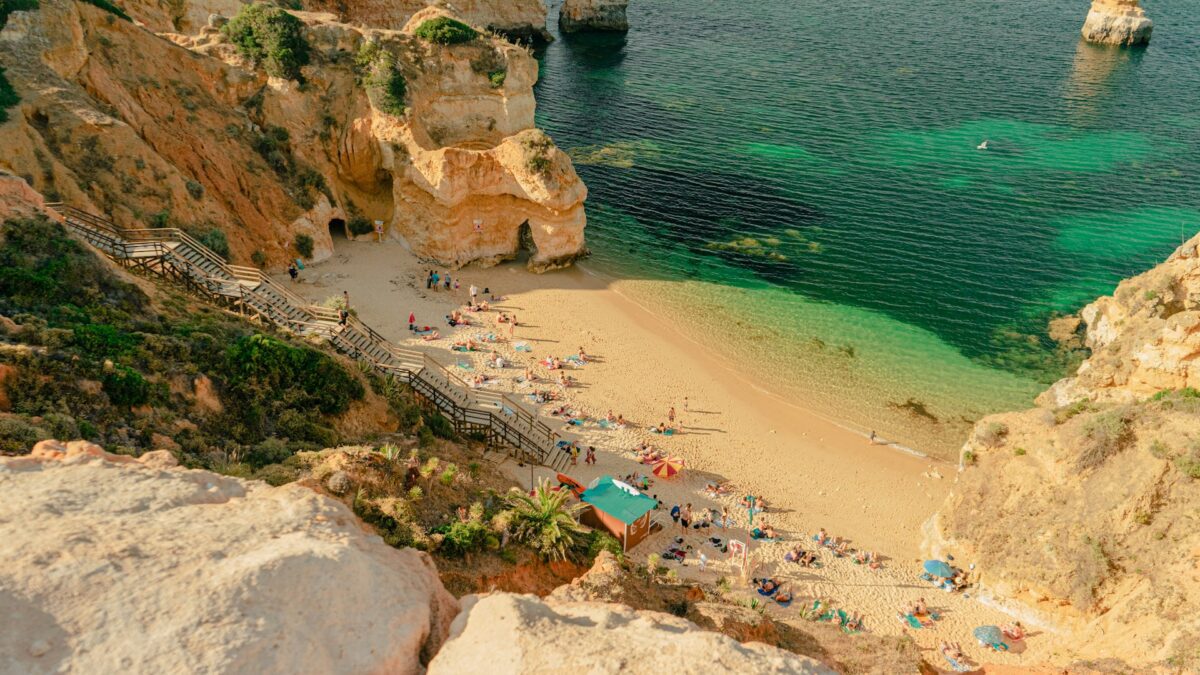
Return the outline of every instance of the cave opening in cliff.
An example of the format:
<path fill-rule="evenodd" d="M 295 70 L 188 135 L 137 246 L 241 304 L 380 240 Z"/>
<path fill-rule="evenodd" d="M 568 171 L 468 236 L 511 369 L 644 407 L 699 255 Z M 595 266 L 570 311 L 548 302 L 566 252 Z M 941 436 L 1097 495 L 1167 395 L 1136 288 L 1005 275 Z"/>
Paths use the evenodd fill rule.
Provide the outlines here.
<path fill-rule="evenodd" d="M 528 221 L 524 221 L 519 229 L 518 252 L 519 257 L 523 259 L 527 255 L 536 256 L 537 250 L 537 246 L 532 233 L 531 227 Z"/>
<path fill-rule="evenodd" d="M 346 225 L 344 219 L 336 218 L 329 221 L 328 227 L 331 239 L 348 239 Z"/>

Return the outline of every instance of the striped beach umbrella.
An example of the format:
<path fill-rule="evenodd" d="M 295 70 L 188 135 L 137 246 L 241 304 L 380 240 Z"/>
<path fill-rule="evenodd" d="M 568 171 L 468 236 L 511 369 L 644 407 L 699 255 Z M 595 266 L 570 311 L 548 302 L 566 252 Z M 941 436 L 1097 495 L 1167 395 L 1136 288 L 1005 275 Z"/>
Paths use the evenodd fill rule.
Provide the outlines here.
<path fill-rule="evenodd" d="M 653 466 L 652 471 L 655 476 L 665 479 L 670 478 L 678 474 L 682 470 L 684 465 L 683 460 L 675 457 L 671 457 L 657 462 Z"/>

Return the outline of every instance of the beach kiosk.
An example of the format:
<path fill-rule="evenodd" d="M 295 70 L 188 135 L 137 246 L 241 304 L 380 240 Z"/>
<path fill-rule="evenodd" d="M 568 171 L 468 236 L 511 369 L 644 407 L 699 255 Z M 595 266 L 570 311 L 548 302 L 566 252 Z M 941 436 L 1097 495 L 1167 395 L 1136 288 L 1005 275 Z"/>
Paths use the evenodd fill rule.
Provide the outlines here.
<path fill-rule="evenodd" d="M 609 531 L 621 542 L 623 552 L 627 552 L 644 539 L 650 533 L 650 513 L 657 505 L 656 500 L 643 494 L 628 484 L 615 480 L 610 476 L 602 476 L 594 481 L 581 496 L 581 500 L 591 507 L 581 514 L 581 520 L 587 525 Z"/>

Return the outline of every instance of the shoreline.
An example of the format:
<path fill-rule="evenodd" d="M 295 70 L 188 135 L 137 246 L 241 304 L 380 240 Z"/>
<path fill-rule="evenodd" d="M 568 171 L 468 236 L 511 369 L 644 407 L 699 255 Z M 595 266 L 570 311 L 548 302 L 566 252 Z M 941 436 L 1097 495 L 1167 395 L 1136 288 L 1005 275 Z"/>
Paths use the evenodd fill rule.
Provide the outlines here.
<path fill-rule="evenodd" d="M 817 417 L 865 440 L 873 445 L 886 447 L 906 455 L 926 460 L 949 463 L 946 459 L 937 457 L 895 441 L 871 442 L 869 434 L 853 426 L 847 420 L 840 420 L 825 414 L 814 407 L 788 402 L 784 394 L 740 371 L 736 364 L 720 355 L 717 351 L 674 326 L 668 326 L 682 338 L 707 351 L 710 358 L 757 391 L 782 403 L 798 409 L 805 414 Z M 589 268 L 584 264 L 577 264 L 581 271 L 609 283 L 610 290 L 614 293 L 650 315 L 655 315 L 654 309 L 611 284 L 621 279 Z"/>
<path fill-rule="evenodd" d="M 620 478 L 634 471 L 648 472 L 631 451 L 638 442 L 648 440 L 686 464 L 681 475 L 669 480 L 656 479 L 646 492 L 664 502 L 654 518 L 665 526 L 630 553 L 637 565 L 681 539 L 692 552 L 686 561 L 670 564 L 682 580 L 714 582 L 719 576 L 736 580 L 729 596 L 736 601 L 757 598 L 708 537 L 739 539 L 750 543 L 751 576 L 772 575 L 785 581 L 800 597 L 825 599 L 863 615 L 868 631 L 883 635 L 909 635 L 935 659 L 939 640 L 965 640 L 973 626 L 1012 620 L 1002 608 L 985 606 L 971 592 L 947 595 L 918 580 L 924 526 L 951 491 L 955 466 L 877 443 L 762 387 L 675 327 L 668 319 L 619 292 L 622 282 L 581 267 L 536 276 L 511 263 L 485 269 L 466 268 L 449 274 L 461 280 L 459 292 L 429 291 L 423 286 L 429 269 L 398 243 L 339 242 L 331 259 L 309 266 L 294 289 L 315 303 L 347 291 L 360 318 L 397 344 L 421 348 L 468 379 L 482 373 L 497 378 L 501 389 L 523 395 L 530 389 L 515 382 L 527 360 L 574 354 L 581 345 L 594 360 L 569 372 L 579 383 L 565 390 L 570 407 L 585 415 L 602 418 L 610 408 L 635 424 L 619 431 L 592 425 L 563 428 L 564 436 L 598 448 L 595 466 L 581 461 L 563 471 L 584 484 L 604 474 Z M 781 560 L 794 544 L 813 549 L 811 538 L 818 528 L 848 539 L 855 549 L 879 552 L 884 568 L 875 571 L 820 551 L 823 567 L 811 571 Z M 484 364 L 485 351 L 465 354 L 448 350 L 453 340 L 490 331 L 503 336 L 508 326 L 494 323 L 500 312 L 515 313 L 521 321 L 513 339 L 493 346 L 515 364 L 499 370 Z M 442 317 L 466 302 L 471 283 L 507 297 L 487 313 L 466 315 L 480 324 L 450 329 Z M 728 509 L 733 527 L 680 531 L 667 514 L 672 504 L 690 504 L 698 511 Z M 914 631 L 896 619 L 896 609 L 927 595 L 944 616 L 934 628 Z M 995 655 L 969 649 L 981 663 L 1036 664 L 1055 652 L 1059 640 L 1040 640 L 1022 653 Z M 504 459 L 499 464 L 520 484 L 555 476 L 552 470 Z M 443 338 L 429 343 L 411 336 L 407 329 L 408 312 L 440 331 Z M 675 405 L 683 432 L 667 438 L 649 432 Z M 748 492 L 765 498 L 768 509 L 751 522 L 737 501 Z M 782 542 L 751 541 L 747 528 L 769 523 L 780 532 Z M 771 611 L 775 620 L 804 623 L 796 609 Z M 727 482 L 733 490 L 722 496 L 705 493 L 709 482 Z M 544 368 L 537 368 L 539 390 L 554 389 Z M 533 353 L 515 353 L 512 344 L 523 341 L 533 346 Z M 537 407 L 554 427 L 561 420 L 546 416 L 550 406 Z M 706 570 L 696 563 L 701 552 L 708 556 Z"/>

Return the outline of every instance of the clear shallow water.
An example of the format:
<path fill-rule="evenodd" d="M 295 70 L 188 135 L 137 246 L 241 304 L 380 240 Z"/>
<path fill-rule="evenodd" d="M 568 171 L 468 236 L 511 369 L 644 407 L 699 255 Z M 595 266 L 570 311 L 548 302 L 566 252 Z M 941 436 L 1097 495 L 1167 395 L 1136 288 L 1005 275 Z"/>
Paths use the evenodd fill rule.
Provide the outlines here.
<path fill-rule="evenodd" d="M 588 235 L 595 265 L 622 278 L 660 280 L 629 288 L 768 381 L 861 428 L 876 428 L 924 450 L 947 453 L 960 444 L 969 421 L 990 411 L 1023 406 L 1065 367 L 1045 335 L 1046 320 L 1112 290 L 1118 280 L 1151 266 L 1200 228 L 1200 2 L 1157 0 L 1149 10 L 1157 26 L 1147 50 L 1104 49 L 1079 42 L 1087 0 L 1005 3 L 992 0 L 794 3 L 633 0 L 629 35 L 561 37 L 541 54 L 538 121 L 573 158 L 590 191 Z"/>

